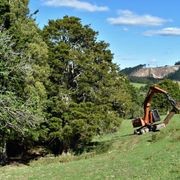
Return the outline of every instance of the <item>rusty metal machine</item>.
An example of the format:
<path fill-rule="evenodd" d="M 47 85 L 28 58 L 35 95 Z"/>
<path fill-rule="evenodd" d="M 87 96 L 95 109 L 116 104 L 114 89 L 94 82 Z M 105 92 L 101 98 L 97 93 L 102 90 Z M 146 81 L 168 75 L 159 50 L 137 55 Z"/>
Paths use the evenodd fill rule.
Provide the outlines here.
<path fill-rule="evenodd" d="M 157 131 L 161 129 L 162 128 L 166 127 L 170 120 L 174 115 L 174 114 L 179 112 L 180 111 L 180 107 L 178 102 L 177 102 L 164 90 L 156 86 L 151 86 L 148 92 L 144 102 L 144 117 L 140 118 L 137 118 L 132 121 L 132 124 L 134 128 L 138 128 L 134 130 L 134 134 L 139 134 L 137 135 L 143 134 L 150 131 Z M 160 93 L 164 94 L 167 99 L 171 105 L 172 107 L 171 111 L 169 112 L 163 121 L 164 122 L 158 123 L 156 122 L 160 121 L 160 117 L 158 111 L 159 110 L 153 109 L 155 110 L 151 110 L 151 104 L 152 98 L 156 93 Z"/>

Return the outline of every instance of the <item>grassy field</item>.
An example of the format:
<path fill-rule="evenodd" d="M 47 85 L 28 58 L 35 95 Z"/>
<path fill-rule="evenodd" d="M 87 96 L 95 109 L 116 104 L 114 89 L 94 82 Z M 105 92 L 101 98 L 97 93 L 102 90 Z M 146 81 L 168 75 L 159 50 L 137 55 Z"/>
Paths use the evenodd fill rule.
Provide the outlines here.
<path fill-rule="evenodd" d="M 139 83 L 135 83 L 131 82 L 132 85 L 137 88 L 140 89 L 140 88 L 145 86 L 147 84 Z"/>
<path fill-rule="evenodd" d="M 131 135 L 133 131 L 130 120 L 124 120 L 120 129 L 117 133 L 106 135 L 101 137 L 97 137 L 93 140 L 99 143 L 91 152 L 76 157 L 71 154 L 69 154 L 57 157 L 50 157 L 42 158 L 36 161 L 32 161 L 29 165 L 13 165 L 5 166 L 0 168 L 0 179 L 4 180 L 8 179 L 17 180 L 69 180 L 89 180 L 101 180 L 105 179 L 130 180 L 135 179 L 139 180 L 143 179 L 154 180 L 165 180 L 172 179 L 170 180 L 180 179 L 180 115 L 176 115 L 169 124 L 169 126 L 159 132 L 146 134 L 141 136 Z"/>

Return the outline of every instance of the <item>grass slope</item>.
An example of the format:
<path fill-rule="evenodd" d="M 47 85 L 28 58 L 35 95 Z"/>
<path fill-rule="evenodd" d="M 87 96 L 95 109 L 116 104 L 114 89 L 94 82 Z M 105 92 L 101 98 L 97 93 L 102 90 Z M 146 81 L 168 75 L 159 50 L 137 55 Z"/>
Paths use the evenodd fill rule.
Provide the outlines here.
<path fill-rule="evenodd" d="M 137 83 L 131 82 L 131 83 L 135 88 L 140 89 L 142 87 L 146 86 L 146 84 L 142 83 Z"/>
<path fill-rule="evenodd" d="M 37 161 L 31 162 L 28 166 L 22 165 L 17 166 L 13 165 L 2 167 L 0 169 L 0 179 L 7 180 L 5 179 L 22 180 L 27 179 L 31 180 L 35 179 L 36 180 L 40 179 L 45 180 L 66 180 L 71 179 L 75 180 L 110 179 L 126 180 L 137 179 L 159 180 L 174 179 L 180 179 L 180 115 L 176 115 L 171 121 L 168 127 L 156 133 L 151 133 L 141 136 L 130 135 L 133 131 L 130 120 L 124 121 L 119 132 L 101 137 L 97 137 L 93 140 L 100 142 L 91 153 L 87 153 L 77 157 L 70 155 L 62 156 L 54 158 L 52 157 L 43 158 Z"/>

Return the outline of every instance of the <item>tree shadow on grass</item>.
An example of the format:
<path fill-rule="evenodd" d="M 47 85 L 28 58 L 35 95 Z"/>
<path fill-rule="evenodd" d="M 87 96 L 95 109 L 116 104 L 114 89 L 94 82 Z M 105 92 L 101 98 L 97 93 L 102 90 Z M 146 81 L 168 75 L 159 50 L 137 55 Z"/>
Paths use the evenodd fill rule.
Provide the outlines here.
<path fill-rule="evenodd" d="M 76 154 L 74 155 L 82 155 L 83 153 L 87 153 L 100 154 L 108 152 L 110 148 L 111 148 L 114 141 L 110 140 L 106 141 L 100 142 L 97 141 L 94 141 L 89 143 L 84 146 L 80 147 L 77 149 L 76 149 L 74 153 Z"/>

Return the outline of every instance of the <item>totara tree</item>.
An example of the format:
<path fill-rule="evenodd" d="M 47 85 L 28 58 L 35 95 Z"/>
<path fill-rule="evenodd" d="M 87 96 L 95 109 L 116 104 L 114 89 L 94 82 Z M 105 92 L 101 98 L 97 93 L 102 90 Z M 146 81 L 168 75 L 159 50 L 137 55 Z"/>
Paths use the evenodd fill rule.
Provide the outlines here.
<path fill-rule="evenodd" d="M 108 50 L 109 45 L 103 41 L 98 41 L 97 38 L 98 33 L 93 30 L 89 25 L 82 25 L 81 20 L 76 17 L 70 17 L 66 16 L 62 19 L 52 20 L 44 27 L 42 34 L 45 42 L 47 43 L 49 51 L 49 57 L 48 62 L 51 70 L 50 81 L 47 87 L 48 91 L 48 100 L 47 113 L 48 122 L 42 125 L 42 136 L 46 138 L 57 152 L 61 152 L 70 148 L 75 149 L 88 143 L 95 134 L 109 132 L 116 130 L 121 123 L 121 118 L 127 114 L 131 107 L 131 96 L 128 81 L 125 77 L 120 74 L 119 69 L 112 61 L 113 55 L 109 49 Z"/>

